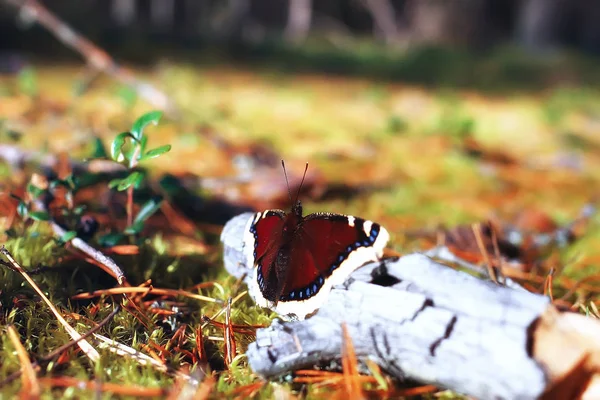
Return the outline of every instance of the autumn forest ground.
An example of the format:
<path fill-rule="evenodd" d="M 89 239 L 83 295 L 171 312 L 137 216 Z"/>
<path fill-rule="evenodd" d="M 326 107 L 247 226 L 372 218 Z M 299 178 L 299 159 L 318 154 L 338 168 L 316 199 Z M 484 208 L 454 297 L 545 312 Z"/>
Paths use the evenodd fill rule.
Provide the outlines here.
<path fill-rule="evenodd" d="M 350 75 L 291 70 L 290 62 L 234 65 L 230 63 L 196 65 L 191 62 L 164 60 L 153 66 L 132 66 L 135 74 L 165 91 L 181 111 L 176 117 L 164 116 L 158 126 L 147 128 L 150 147 L 172 144 L 171 152 L 140 164 L 148 170 L 151 187 L 168 173 L 189 183 L 208 177 L 213 186 L 191 183 L 191 192 L 204 199 L 218 195 L 235 204 L 257 208 L 272 206 L 287 207 L 285 186 L 278 160 L 284 158 L 289 172 L 297 177 L 308 161 L 315 189 L 302 195 L 306 212 L 327 211 L 363 216 L 383 224 L 392 235 L 390 247 L 401 253 L 424 250 L 421 232 L 435 233 L 439 228 L 492 220 L 529 231 L 553 229 L 573 222 L 586 205 L 596 205 L 600 176 L 600 92 L 594 84 L 596 61 L 576 55 L 553 55 L 531 61 L 523 54 L 509 53 L 477 59 L 478 69 L 461 73 L 462 59 L 434 57 L 432 62 L 449 67 L 442 78 L 443 67 L 419 73 L 420 63 L 395 77 L 392 60 L 341 59 L 365 67 L 368 77 L 361 77 L 357 66 Z M 0 77 L 0 144 L 84 161 L 98 148 L 95 136 L 108 148 L 117 133 L 128 130 L 136 118 L 154 108 L 108 76 L 99 76 L 83 94 L 73 94 L 84 73 L 81 64 L 40 60 L 21 72 Z M 222 325 L 204 324 L 205 355 L 198 347 L 202 315 L 213 316 L 223 305 L 182 297 L 137 297 L 138 306 L 123 309 L 99 332 L 177 369 L 184 365 L 219 370 L 211 394 L 245 395 L 259 390 L 264 397 L 276 391 L 318 396 L 327 390 L 288 382 L 247 386 L 261 381 L 251 373 L 241 355 L 230 366 L 224 358 Z M 40 171 L 35 162 L 19 167 L 0 162 L 1 240 L 26 270 L 48 267 L 32 277 L 81 334 L 112 312 L 117 296 L 77 300 L 75 294 L 116 287 L 115 281 L 64 244 L 55 242 L 46 221 L 23 221 L 16 213 L 17 203 L 7 193 L 22 193 L 33 172 Z M 151 218 L 142 234 L 119 243 L 136 245 L 132 255 L 110 249 L 133 287 L 151 279 L 155 288 L 183 289 L 221 300 L 236 296 L 245 290 L 223 271 L 218 235 L 222 221 L 199 222 L 175 206 L 177 218 L 162 212 Z M 171 374 L 103 349 L 99 363 L 92 364 L 81 351 L 70 349 L 38 371 L 43 396 L 72 398 L 93 392 L 57 378 L 72 377 L 79 381 L 117 383 L 120 387 L 102 387 L 103 397 L 138 395 L 166 397 L 176 379 Z M 554 268 L 553 297 L 569 294 L 560 304 L 593 313 L 597 299 L 594 278 L 600 270 L 598 219 L 594 214 L 572 244 L 552 251 L 536 260 L 543 268 L 525 269 L 522 281 L 529 289 L 543 292 L 549 269 Z M 0 269 L 1 326 L 14 325 L 31 360 L 37 360 L 71 339 L 16 271 Z M 106 183 L 85 188 L 74 199 L 100 221 L 99 232 L 89 241 L 100 249 L 99 235 L 124 228 L 123 197 L 107 195 Z M 273 174 L 250 176 L 250 183 L 240 184 L 226 179 L 239 173 L 231 162 L 238 154 L 265 154 Z M 273 315 L 255 308 L 246 295 L 231 308 L 233 324 L 268 325 Z M 20 367 L 14 344 L 1 329 L 0 382 Z M 177 338 L 156 308 L 169 309 L 175 299 L 183 311 L 174 324 L 175 330 L 186 324 L 182 338 Z M 0 388 L 6 396 L 19 393 L 24 382 L 20 378 Z M 235 334 L 239 355 L 252 339 L 252 333 Z M 519 225 L 525 216 L 534 215 L 535 223 Z M 382 392 L 384 385 L 376 381 L 369 386 Z M 588 284 L 578 288 L 575 282 L 586 277 Z M 216 281 L 200 289 L 193 285 Z M 182 226 L 193 226 L 191 236 Z M 504 60 L 518 57 L 514 65 Z M 228 151 L 218 144 L 228 142 Z M 118 205 L 105 206 L 109 199 Z M 158 299 L 165 303 L 143 302 Z"/>

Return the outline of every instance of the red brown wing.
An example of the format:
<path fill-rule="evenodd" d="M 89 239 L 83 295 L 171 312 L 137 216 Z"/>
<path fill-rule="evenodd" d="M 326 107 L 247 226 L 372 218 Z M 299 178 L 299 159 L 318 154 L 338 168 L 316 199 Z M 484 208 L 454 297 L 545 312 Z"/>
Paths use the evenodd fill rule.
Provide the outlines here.
<path fill-rule="evenodd" d="M 282 232 L 283 224 L 286 213 L 280 210 L 268 210 L 261 213 L 256 214 L 255 221 L 250 227 L 250 231 L 254 238 L 254 266 L 259 267 L 258 282 L 261 292 L 265 293 L 265 281 L 263 277 L 270 277 L 269 269 L 273 263 L 282 244 Z"/>
<path fill-rule="evenodd" d="M 318 213 L 307 216 L 301 223 L 299 227 L 299 233 L 295 235 L 291 246 L 290 271 L 280 299 L 282 301 L 299 301 L 307 299 L 313 296 L 318 292 L 325 282 L 340 266 L 344 265 L 344 272 L 339 272 L 348 275 L 365 262 L 356 265 L 346 262 L 351 253 L 360 248 L 368 248 L 374 245 L 381 228 L 378 224 L 358 218 L 335 214 Z M 372 259 L 377 251 L 374 248 Z M 388 241 L 386 237 L 383 246 Z"/>

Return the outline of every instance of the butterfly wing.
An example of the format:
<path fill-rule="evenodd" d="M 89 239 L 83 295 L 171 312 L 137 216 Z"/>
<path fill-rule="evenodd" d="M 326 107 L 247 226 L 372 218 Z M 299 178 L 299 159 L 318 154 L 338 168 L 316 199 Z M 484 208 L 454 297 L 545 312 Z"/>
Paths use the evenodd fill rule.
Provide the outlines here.
<path fill-rule="evenodd" d="M 257 213 L 249 220 L 248 225 L 245 231 L 246 236 L 244 240 L 247 266 L 254 268 L 254 276 L 250 290 L 251 295 L 259 305 L 266 307 L 268 304 L 262 292 L 266 291 L 266 285 L 264 277 L 271 276 L 269 269 L 272 266 L 282 242 L 282 232 L 284 220 L 286 213 L 281 210 L 265 210 L 267 211 Z"/>
<path fill-rule="evenodd" d="M 307 216 L 299 225 L 298 232 L 292 239 L 289 271 L 276 311 L 282 314 L 296 314 L 299 318 L 303 318 L 321 306 L 332 286 L 342 283 L 356 269 L 368 262 L 379 260 L 389 239 L 389 233 L 379 224 L 355 217 L 336 214 L 318 213 Z"/>

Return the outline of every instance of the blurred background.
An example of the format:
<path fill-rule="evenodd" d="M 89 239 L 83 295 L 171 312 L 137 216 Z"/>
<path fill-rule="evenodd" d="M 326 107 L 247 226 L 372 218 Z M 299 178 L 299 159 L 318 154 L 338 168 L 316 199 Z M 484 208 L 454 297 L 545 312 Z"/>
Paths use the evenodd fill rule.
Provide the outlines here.
<path fill-rule="evenodd" d="M 567 49 L 592 54 L 600 53 L 600 3 L 581 0 L 325 0 L 320 1 L 304 0 L 102 0 L 68 1 L 40 1 L 65 22 L 99 45 L 126 60 L 147 61 L 149 57 L 175 53 L 205 63 L 224 56 L 253 62 L 276 63 L 282 68 L 307 69 L 356 74 L 430 83 L 463 84 L 488 84 L 500 74 L 523 83 L 545 83 L 544 79 L 531 70 L 531 65 L 514 54 L 515 48 L 527 54 L 556 58 L 556 49 Z M 20 0 L 3 0 L 0 12 L 0 47 L 4 52 L 4 69 L 18 66 L 19 52 L 56 57 L 69 53 L 42 28 L 36 25 L 30 13 L 22 9 L 15 18 Z M 480 63 L 494 51 L 493 65 L 484 70 L 474 69 L 473 62 Z M 473 76 L 473 72 L 486 73 L 488 78 Z"/>
<path fill-rule="evenodd" d="M 54 251 L 64 248 L 37 233 L 40 225 L 17 213 L 25 208 L 11 194 L 37 197 L 29 183 L 35 171 L 60 184 L 51 214 L 68 222 L 94 246 L 139 245 L 140 257 L 121 254 L 131 284 L 151 281 L 157 287 L 195 287 L 200 282 L 225 279 L 219 235 L 225 222 L 243 211 L 291 207 L 280 160 L 285 160 L 292 194 L 300 185 L 306 163 L 310 164 L 300 195 L 305 212 L 335 212 L 367 218 L 385 226 L 392 236 L 388 247 L 400 253 L 447 247 L 451 265 L 459 258 L 469 263 L 498 267 L 530 291 L 559 296 L 571 307 L 598 316 L 597 306 L 586 302 L 600 291 L 592 280 L 581 285 L 580 279 L 596 278 L 600 267 L 600 220 L 595 212 L 600 194 L 600 2 L 583 0 L 83 0 L 42 1 L 0 0 L 0 224 L 0 239 L 32 258 L 28 266 L 55 265 Z M 136 119 L 156 109 L 165 112 L 159 122 L 143 130 L 149 149 L 171 149 L 156 159 L 148 156 L 124 166 L 110 160 L 111 148 L 123 148 L 122 133 L 134 129 Z M 75 279 L 60 279 L 73 283 L 69 293 L 107 286 L 82 268 Z M 263 323 L 262 314 L 234 313 L 241 323 Z M 131 156 L 143 154 L 131 140 L 124 148 Z M 4 288 L 2 304 L 13 304 L 11 288 Z M 97 377 L 109 383 L 121 379 L 115 374 Z M 143 216 L 132 232 L 130 221 L 134 214 Z M 248 368 L 241 375 L 247 384 L 253 379 Z M 72 375 L 87 374 L 83 363 Z M 237 378 L 228 383 L 232 388 L 243 385 Z M 40 250 L 30 252 L 22 240 Z"/>
<path fill-rule="evenodd" d="M 106 143 L 150 108 L 166 110 L 168 118 L 153 136 L 157 145 L 172 143 L 173 151 L 152 167 L 179 176 L 203 176 L 201 187 L 234 201 L 267 208 L 275 198 L 286 208 L 287 194 L 278 160 L 290 159 L 292 183 L 298 183 L 305 160 L 312 162 L 307 182 L 314 199 L 331 201 L 327 208 L 391 218 L 397 227 L 446 224 L 483 219 L 494 213 L 513 215 L 524 206 L 541 207 L 566 221 L 595 195 L 587 180 L 598 162 L 600 111 L 598 53 L 600 49 L 600 3 L 580 0 L 236 0 L 219 1 L 201 0 L 36 1 L 0 0 L 0 32 L 1 110 L 4 131 L 26 132 L 28 138 L 54 139 L 46 144 L 51 151 L 84 154 L 92 136 Z M 369 199 L 348 204 L 348 193 L 373 193 Z M 241 190 L 222 178 L 231 176 L 252 183 Z M 39 147 L 39 140 L 28 140 L 20 146 Z M 547 181 L 546 192 L 531 189 Z M 497 197 L 507 191 L 512 197 Z M 565 191 L 574 201 L 565 201 Z"/>
<path fill-rule="evenodd" d="M 65 0 L 40 2 L 91 39 L 109 43 L 125 37 L 129 40 L 160 40 L 166 43 L 180 45 L 219 42 L 255 44 L 272 40 L 299 43 L 316 36 L 333 43 L 339 43 L 351 38 L 376 40 L 395 48 L 427 44 L 459 46 L 474 49 L 481 49 L 499 44 L 514 43 L 538 52 L 564 46 L 595 53 L 600 52 L 600 5 L 595 2 L 580 0 L 363 0 L 223 0 L 99 0 L 71 1 Z M 19 35 L 31 38 L 40 31 L 24 32 L 25 15 L 20 26 L 14 24 L 13 11 L 5 8 L 2 13 L 2 44 L 4 48 L 24 46 Z M 5 1 L 15 4 L 19 1 Z"/>

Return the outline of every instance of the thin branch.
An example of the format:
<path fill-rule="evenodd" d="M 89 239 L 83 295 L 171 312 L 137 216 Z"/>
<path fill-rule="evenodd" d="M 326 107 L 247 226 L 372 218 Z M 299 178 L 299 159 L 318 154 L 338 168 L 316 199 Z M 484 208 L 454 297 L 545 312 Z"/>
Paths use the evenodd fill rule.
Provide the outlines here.
<path fill-rule="evenodd" d="M 49 31 L 66 46 L 76 51 L 82 55 L 90 66 L 111 76 L 120 82 L 133 88 L 139 96 L 149 102 L 152 106 L 160 108 L 172 116 L 177 114 L 176 107 L 167 95 L 150 84 L 146 82 L 138 80 L 131 71 L 119 65 L 104 51 L 74 30 L 36 0 L 3 0 L 8 4 L 17 7 Z"/>

